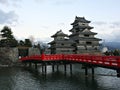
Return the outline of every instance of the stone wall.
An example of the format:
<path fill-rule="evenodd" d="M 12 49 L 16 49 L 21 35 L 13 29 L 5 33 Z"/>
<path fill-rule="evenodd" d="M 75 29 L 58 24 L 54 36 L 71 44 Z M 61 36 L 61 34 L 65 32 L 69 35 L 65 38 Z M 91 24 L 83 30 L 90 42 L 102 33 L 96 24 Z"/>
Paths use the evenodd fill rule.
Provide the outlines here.
<path fill-rule="evenodd" d="M 29 48 L 28 54 L 30 55 L 28 56 L 35 55 L 40 55 L 40 50 L 37 48 Z"/>
<path fill-rule="evenodd" d="M 18 48 L 0 48 L 0 64 L 11 64 L 13 62 L 19 62 L 19 53 Z M 29 56 L 32 55 L 40 55 L 40 52 L 38 48 L 29 48 L 28 51 Z"/>
<path fill-rule="evenodd" d="M 12 48 L 6 47 L 8 48 L 0 48 L 0 64 L 11 65 L 12 65 L 13 62 L 18 62 L 18 49 L 16 48 Z"/>
<path fill-rule="evenodd" d="M 8 56 L 11 61 L 13 62 L 17 62 L 18 60 L 18 56 L 19 58 L 18 53 L 18 48 L 10 48 L 9 53 L 8 51 Z"/>

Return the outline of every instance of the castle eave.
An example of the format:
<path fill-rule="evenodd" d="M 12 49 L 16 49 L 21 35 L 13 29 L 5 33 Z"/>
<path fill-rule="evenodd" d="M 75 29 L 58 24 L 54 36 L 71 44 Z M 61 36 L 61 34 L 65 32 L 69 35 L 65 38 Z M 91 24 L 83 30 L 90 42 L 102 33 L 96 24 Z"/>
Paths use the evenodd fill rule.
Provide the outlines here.
<path fill-rule="evenodd" d="M 103 39 L 95 38 L 88 38 L 82 37 L 84 38 L 79 38 L 79 40 L 91 41 L 101 41 Z"/>

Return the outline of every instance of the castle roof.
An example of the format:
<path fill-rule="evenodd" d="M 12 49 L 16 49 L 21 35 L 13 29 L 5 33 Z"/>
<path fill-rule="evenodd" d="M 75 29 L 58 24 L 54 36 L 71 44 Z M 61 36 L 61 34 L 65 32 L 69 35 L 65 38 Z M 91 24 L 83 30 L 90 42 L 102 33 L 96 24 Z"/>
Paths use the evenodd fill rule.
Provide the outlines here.
<path fill-rule="evenodd" d="M 66 43 L 64 44 L 71 43 L 75 42 L 69 39 L 64 39 L 66 40 L 62 40 L 52 41 L 47 44 L 50 44 L 59 43 L 57 44 L 61 43 Z"/>
<path fill-rule="evenodd" d="M 58 31 L 53 35 L 50 37 L 54 37 L 61 36 L 68 37 L 68 35 L 63 33 L 61 29 L 60 31 Z"/>
<path fill-rule="evenodd" d="M 97 38 L 93 37 L 95 38 L 91 37 L 93 38 L 88 37 L 90 38 L 86 37 L 83 37 L 79 38 L 79 40 L 92 41 L 101 41 L 102 39 Z"/>
<path fill-rule="evenodd" d="M 91 35 L 96 35 L 98 33 L 90 32 L 80 32 L 73 34 L 69 35 L 69 38 L 71 36 L 75 36 L 81 34 L 86 35 L 84 34 Z"/>
<path fill-rule="evenodd" d="M 80 22 L 85 23 L 89 23 L 91 22 L 87 20 L 83 17 L 77 17 L 76 15 L 75 20 L 71 25 L 75 25 L 73 24 Z"/>
<path fill-rule="evenodd" d="M 87 29 L 85 28 L 89 29 L 93 29 L 95 27 L 87 26 L 79 26 L 78 28 L 82 30 Z M 71 32 L 75 30 L 73 27 L 71 30 L 68 30 Z"/>

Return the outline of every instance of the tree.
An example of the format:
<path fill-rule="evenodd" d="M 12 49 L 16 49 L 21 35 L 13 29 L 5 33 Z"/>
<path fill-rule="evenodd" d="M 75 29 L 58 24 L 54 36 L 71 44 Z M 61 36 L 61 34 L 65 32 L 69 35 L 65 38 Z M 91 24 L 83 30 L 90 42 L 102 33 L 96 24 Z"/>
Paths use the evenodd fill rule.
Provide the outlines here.
<path fill-rule="evenodd" d="M 20 40 L 19 42 L 19 46 L 24 46 L 24 44 L 25 44 L 23 40 Z"/>
<path fill-rule="evenodd" d="M 1 34 L 4 39 L 3 38 L 0 42 L 0 46 L 3 47 L 16 47 L 18 44 L 17 40 L 15 39 L 12 33 L 11 28 L 7 27 L 9 26 L 4 26 L 2 30 L 1 31 L 2 34 Z"/>
<path fill-rule="evenodd" d="M 32 47 L 32 43 L 31 43 L 30 39 L 25 39 L 25 44 L 23 44 L 27 47 Z"/>
<path fill-rule="evenodd" d="M 107 56 L 111 55 L 110 54 L 110 52 L 106 51 L 104 54 Z"/>
<path fill-rule="evenodd" d="M 113 52 L 114 57 L 115 56 L 119 56 L 120 54 L 118 50 L 116 48 Z"/>

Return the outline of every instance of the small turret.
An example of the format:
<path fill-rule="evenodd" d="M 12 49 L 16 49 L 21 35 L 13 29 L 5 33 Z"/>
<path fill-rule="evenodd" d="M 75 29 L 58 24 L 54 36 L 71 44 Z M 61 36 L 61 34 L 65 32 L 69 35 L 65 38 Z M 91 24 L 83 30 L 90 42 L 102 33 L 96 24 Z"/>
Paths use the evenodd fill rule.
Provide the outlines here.
<path fill-rule="evenodd" d="M 73 49 L 74 49 L 71 45 L 71 43 L 73 43 L 69 38 L 68 40 L 68 35 L 63 33 L 62 30 L 57 31 L 54 35 L 50 36 L 55 39 L 51 42 L 47 44 L 51 44 L 50 45 L 51 54 L 72 54 L 73 53 Z"/>

